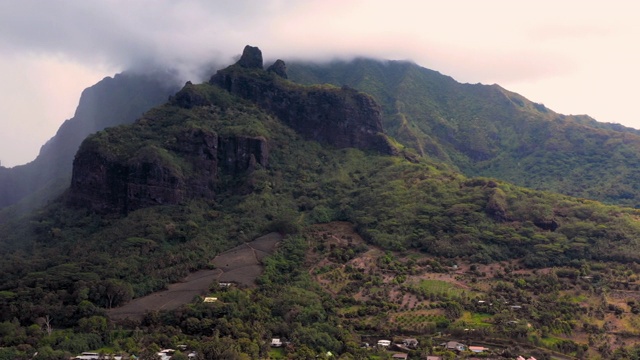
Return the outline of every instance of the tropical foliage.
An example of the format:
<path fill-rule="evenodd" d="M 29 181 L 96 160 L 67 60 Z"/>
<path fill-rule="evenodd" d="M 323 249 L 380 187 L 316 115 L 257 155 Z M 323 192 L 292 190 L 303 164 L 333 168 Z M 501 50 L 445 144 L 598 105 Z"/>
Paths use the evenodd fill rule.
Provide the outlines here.
<path fill-rule="evenodd" d="M 412 358 L 439 351 L 431 347 L 446 338 L 471 338 L 496 344 L 510 356 L 510 351 L 560 352 L 574 356 L 633 357 L 639 350 L 635 341 L 619 345 L 612 340 L 637 336 L 640 257 L 638 210 L 522 187 L 489 177 L 469 177 L 455 170 L 515 179 L 503 169 L 559 152 L 538 165 L 568 157 L 555 171 L 572 174 L 593 160 L 602 173 L 611 169 L 604 159 L 619 153 L 622 167 L 634 157 L 635 133 L 591 124 L 583 118 L 560 118 L 548 110 L 496 86 L 466 85 L 407 63 L 376 63 L 363 61 L 298 71 L 297 79 L 318 75 L 341 82 L 340 73 L 384 103 L 388 130 L 406 150 L 399 157 L 352 149 L 336 149 L 302 138 L 268 113 L 209 84 L 187 85 L 184 90 L 207 103 L 185 107 L 177 98 L 148 112 L 134 124 L 107 129 L 90 137 L 81 147 L 125 162 L 138 156 L 157 156 L 164 167 L 185 176 L 197 171 L 174 152 L 175 135 L 200 128 L 218 134 L 266 137 L 270 148 L 269 165 L 237 176 L 220 173 L 215 200 L 189 199 L 180 204 L 144 208 L 126 214 L 100 215 L 66 205 L 64 196 L 26 217 L 0 225 L 0 359 L 56 359 L 87 350 L 134 354 L 151 359 L 159 349 L 184 345 L 206 359 L 279 358 L 314 359 L 330 352 L 348 358 L 386 358 L 389 352 L 362 349 L 360 343 L 379 338 L 419 337 L 421 345 L 409 353 Z M 276 254 L 261 261 L 264 270 L 255 287 L 210 288 L 219 301 L 205 304 L 199 298 L 173 312 L 147 312 L 142 321 L 116 324 L 107 318 L 107 310 L 177 282 L 193 270 L 211 268 L 211 260 L 219 253 L 274 230 L 286 235 Z M 581 195 L 597 190 L 603 180 L 596 175 L 580 183 L 568 175 L 565 181 Z M 540 188 L 553 188 L 550 164 L 543 170 L 532 170 L 526 178 Z M 286 348 L 275 352 L 267 345 L 272 336 L 289 340 Z M 622 187 L 632 170 L 627 171 L 616 186 Z M 488 118 L 501 121 L 490 126 Z"/>

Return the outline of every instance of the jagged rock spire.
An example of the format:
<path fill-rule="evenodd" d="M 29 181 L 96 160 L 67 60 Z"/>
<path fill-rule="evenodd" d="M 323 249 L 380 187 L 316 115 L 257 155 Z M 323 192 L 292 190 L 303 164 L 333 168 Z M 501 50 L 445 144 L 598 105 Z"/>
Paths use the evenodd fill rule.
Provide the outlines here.
<path fill-rule="evenodd" d="M 254 47 L 247 44 L 244 49 L 241 57 L 237 64 L 242 67 L 247 68 L 256 68 L 263 69 L 263 59 L 261 51 L 258 47 Z"/>
<path fill-rule="evenodd" d="M 276 74 L 285 79 L 287 79 L 288 78 L 286 70 L 287 70 L 285 62 L 282 60 L 278 59 L 275 63 L 268 67 L 267 70 L 268 72 L 272 72 Z"/>

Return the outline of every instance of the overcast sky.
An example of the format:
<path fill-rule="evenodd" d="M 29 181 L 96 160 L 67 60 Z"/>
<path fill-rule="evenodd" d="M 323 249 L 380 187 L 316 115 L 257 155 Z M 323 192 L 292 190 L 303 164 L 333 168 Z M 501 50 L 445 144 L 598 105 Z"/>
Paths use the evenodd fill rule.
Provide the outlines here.
<path fill-rule="evenodd" d="M 386 59 L 409 60 L 452 77 L 460 82 L 498 84 L 563 114 L 588 114 L 599 121 L 619 123 L 640 129 L 640 109 L 636 87 L 640 82 L 640 4 L 630 0 L 588 1 L 506 0 L 502 1 L 380 0 L 161 0 L 64 1 L 8 0 L 0 2 L 0 160 L 3 166 L 13 166 L 33 160 L 44 143 L 53 136 L 63 121 L 73 116 L 81 91 L 105 77 L 130 68 L 144 69 L 156 66 L 168 66 L 179 69 L 185 80 L 199 81 L 198 70 L 210 63 L 228 63 L 248 44 L 260 47 L 265 58 L 328 60 L 362 55 Z"/>

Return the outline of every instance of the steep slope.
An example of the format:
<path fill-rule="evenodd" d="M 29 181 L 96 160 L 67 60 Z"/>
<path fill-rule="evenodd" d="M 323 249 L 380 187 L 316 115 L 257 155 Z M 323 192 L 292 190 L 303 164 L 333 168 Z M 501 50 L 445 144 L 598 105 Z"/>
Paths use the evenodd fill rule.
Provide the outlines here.
<path fill-rule="evenodd" d="M 21 220 L 0 225 L 0 321 L 3 333 L 0 346 L 27 353 L 31 344 L 77 352 L 109 345 L 140 354 L 140 342 L 150 349 L 187 343 L 203 343 L 199 350 L 228 341 L 224 348 L 252 354 L 249 358 L 268 357 L 267 339 L 280 334 L 296 343 L 291 358 L 314 358 L 329 351 L 367 357 L 366 350 L 360 349 L 361 333 L 379 336 L 413 334 L 429 339 L 433 336 L 469 336 L 470 323 L 483 336 L 509 343 L 550 344 L 570 355 L 588 349 L 585 332 L 599 336 L 589 343 L 607 345 L 613 311 L 625 313 L 606 300 L 609 289 L 620 289 L 618 304 L 639 294 L 640 211 L 524 188 L 488 178 L 469 178 L 426 156 L 410 159 L 374 149 L 351 147 L 329 138 L 316 141 L 312 138 L 314 122 L 296 125 L 273 114 L 266 94 L 259 98 L 243 97 L 214 84 L 186 84 L 170 101 L 149 111 L 134 123 L 103 130 L 85 139 L 75 159 L 72 186 L 65 196 Z M 274 230 L 286 235 L 274 256 L 263 260 L 265 271 L 252 289 L 210 287 L 220 302 L 202 304 L 198 300 L 173 312 L 148 313 L 142 323 L 129 323 L 130 329 L 112 329 L 104 315 L 105 309 L 160 289 L 193 271 L 210 267 L 215 255 Z M 246 84 L 268 85 L 271 80 L 291 91 L 307 91 L 305 87 L 290 85 L 279 75 L 256 68 L 234 69 Z M 330 93 L 328 100 L 361 98 L 354 90 L 313 86 L 314 91 Z M 38 325 L 44 321 L 55 325 L 54 336 L 44 335 Z M 580 345 L 564 336 L 573 331 L 583 331 Z M 632 331 L 613 335 L 616 340 L 638 335 Z M 632 325 L 640 320 L 636 313 L 623 315 Z M 481 303 L 494 302 L 495 308 L 482 307 Z M 342 104 L 353 109 L 353 103 L 345 100 Z M 364 126 L 363 137 L 372 135 Z M 631 310 L 637 303 L 627 300 Z M 339 116 L 326 121 L 343 121 Z"/>
<path fill-rule="evenodd" d="M 0 167 L 0 209 L 25 200 L 22 204 L 1 213 L 0 219 L 22 213 L 41 205 L 58 196 L 68 185 L 70 181 L 73 157 L 83 139 L 88 135 L 104 128 L 132 122 L 145 111 L 166 101 L 169 95 L 173 94 L 177 89 L 172 75 L 160 73 L 146 74 L 123 73 L 112 77 L 107 77 L 91 87 L 83 90 L 75 116 L 62 124 L 55 136 L 43 145 L 37 158 L 28 164 L 11 168 Z"/>
<path fill-rule="evenodd" d="M 338 86 L 347 85 L 371 94 L 383 105 L 385 131 L 420 154 L 438 159 L 453 165 L 469 176 L 491 176 L 531 188 L 548 190 L 633 207 L 640 206 L 640 179 L 637 168 L 640 163 L 640 132 L 620 125 L 599 123 L 586 116 L 567 116 L 556 113 L 517 94 L 508 91 L 497 85 L 461 84 L 451 78 L 407 62 L 356 59 L 350 62 L 336 62 L 322 65 L 295 63 L 288 66 L 289 78 L 300 83 L 329 83 Z"/>
<path fill-rule="evenodd" d="M 247 45 L 240 61 L 235 65 L 219 71 L 211 78 L 210 83 L 217 85 L 233 94 L 253 102 L 260 107 L 273 114 L 293 128 L 305 138 L 330 144 L 339 148 L 350 147 L 374 150 L 390 154 L 396 152 L 384 134 L 379 105 L 369 96 L 349 88 L 301 87 L 284 80 L 286 66 L 282 60 L 278 60 L 267 72 L 263 71 L 262 55 L 259 49 Z M 280 71 L 270 71 L 278 67 Z"/>
<path fill-rule="evenodd" d="M 281 76 L 262 69 L 262 57 L 259 49 L 248 46 L 238 63 L 218 72 L 211 81 L 215 86 L 195 86 L 189 83 L 174 96 L 168 105 L 190 111 L 198 116 L 197 124 L 184 123 L 183 112 L 168 109 L 151 111 L 138 121 L 133 129 L 109 129 L 89 138 L 84 142 L 75 158 L 69 198 L 69 204 L 88 207 L 97 212 L 120 212 L 124 213 L 152 205 L 179 204 L 188 198 L 213 199 L 219 179 L 218 168 L 234 176 L 268 164 L 268 132 L 262 124 L 265 120 L 236 118 L 234 112 L 229 112 L 229 94 L 238 95 L 273 113 L 304 137 L 341 148 L 354 147 L 393 155 L 395 149 L 383 133 L 379 105 L 368 96 L 351 89 L 320 88 L 295 85 L 285 80 Z M 234 127 L 222 127 L 218 124 L 233 123 Z M 142 136 L 146 141 L 135 140 Z"/>

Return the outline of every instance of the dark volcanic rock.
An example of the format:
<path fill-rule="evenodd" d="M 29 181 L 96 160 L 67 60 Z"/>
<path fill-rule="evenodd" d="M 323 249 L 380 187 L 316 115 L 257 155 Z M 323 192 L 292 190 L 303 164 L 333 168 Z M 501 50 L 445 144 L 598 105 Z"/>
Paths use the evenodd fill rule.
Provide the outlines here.
<path fill-rule="evenodd" d="M 268 159 L 268 147 L 265 138 L 237 136 L 221 137 L 214 133 L 200 129 L 192 129 L 175 135 L 176 140 L 169 149 L 163 149 L 153 146 L 144 147 L 138 150 L 126 160 L 117 158 L 96 144 L 90 138 L 83 144 L 74 161 L 73 175 L 68 200 L 71 205 L 85 207 L 100 213 L 127 213 L 134 210 L 151 206 L 167 204 L 178 204 L 189 198 L 213 199 L 220 171 L 234 175 L 252 171 L 257 165 L 266 166 Z M 190 165 L 185 168 L 194 170 L 189 172 L 179 165 L 186 162 Z"/>
<path fill-rule="evenodd" d="M 240 60 L 236 63 L 240 66 L 244 68 L 254 68 L 263 69 L 263 59 L 261 51 L 259 48 L 247 45 L 244 49 Z"/>
<path fill-rule="evenodd" d="M 211 78 L 210 83 L 217 85 L 233 94 L 253 102 L 262 108 L 278 117 L 307 139 L 330 144 L 339 148 L 352 147 L 368 150 L 375 150 L 388 154 L 395 154 L 396 150 L 389 142 L 383 131 L 380 106 L 369 96 L 350 88 L 306 87 L 297 85 L 265 72 L 261 75 L 246 71 L 240 66 L 243 59 L 238 64 L 219 71 Z"/>
<path fill-rule="evenodd" d="M 281 77 L 285 79 L 288 79 L 287 70 L 285 62 L 282 60 L 278 59 L 275 63 L 268 67 L 267 70 L 268 72 L 272 72 Z"/>
<path fill-rule="evenodd" d="M 174 103 L 178 106 L 188 109 L 199 106 L 203 106 L 210 105 L 209 100 L 196 90 L 196 88 L 189 80 L 183 88 L 170 98 L 170 101 Z"/>
<path fill-rule="evenodd" d="M 220 166 L 224 169 L 233 173 L 237 173 L 245 171 L 251 171 L 255 169 L 256 163 L 267 167 L 268 159 L 268 148 L 266 139 L 259 137 L 254 138 L 248 137 L 229 137 L 227 138 L 220 138 L 218 152 L 219 152 Z"/>
<path fill-rule="evenodd" d="M 559 225 L 555 220 L 551 219 L 552 220 L 538 220 L 534 221 L 534 225 L 544 230 L 553 231 L 557 229 Z"/>
<path fill-rule="evenodd" d="M 143 113 L 153 107 L 161 104 L 178 89 L 171 74 L 164 73 L 142 74 L 125 73 L 104 79 L 83 91 L 74 117 L 64 122 L 57 131 L 56 135 L 43 145 L 38 156 L 33 162 L 12 168 L 0 168 L 0 209 L 23 200 L 27 201 L 19 207 L 19 211 L 25 211 L 42 205 L 61 194 L 68 186 L 71 176 L 73 159 L 82 141 L 90 134 L 105 128 L 134 122 Z M 12 209 L 11 213 L 18 213 Z"/>

